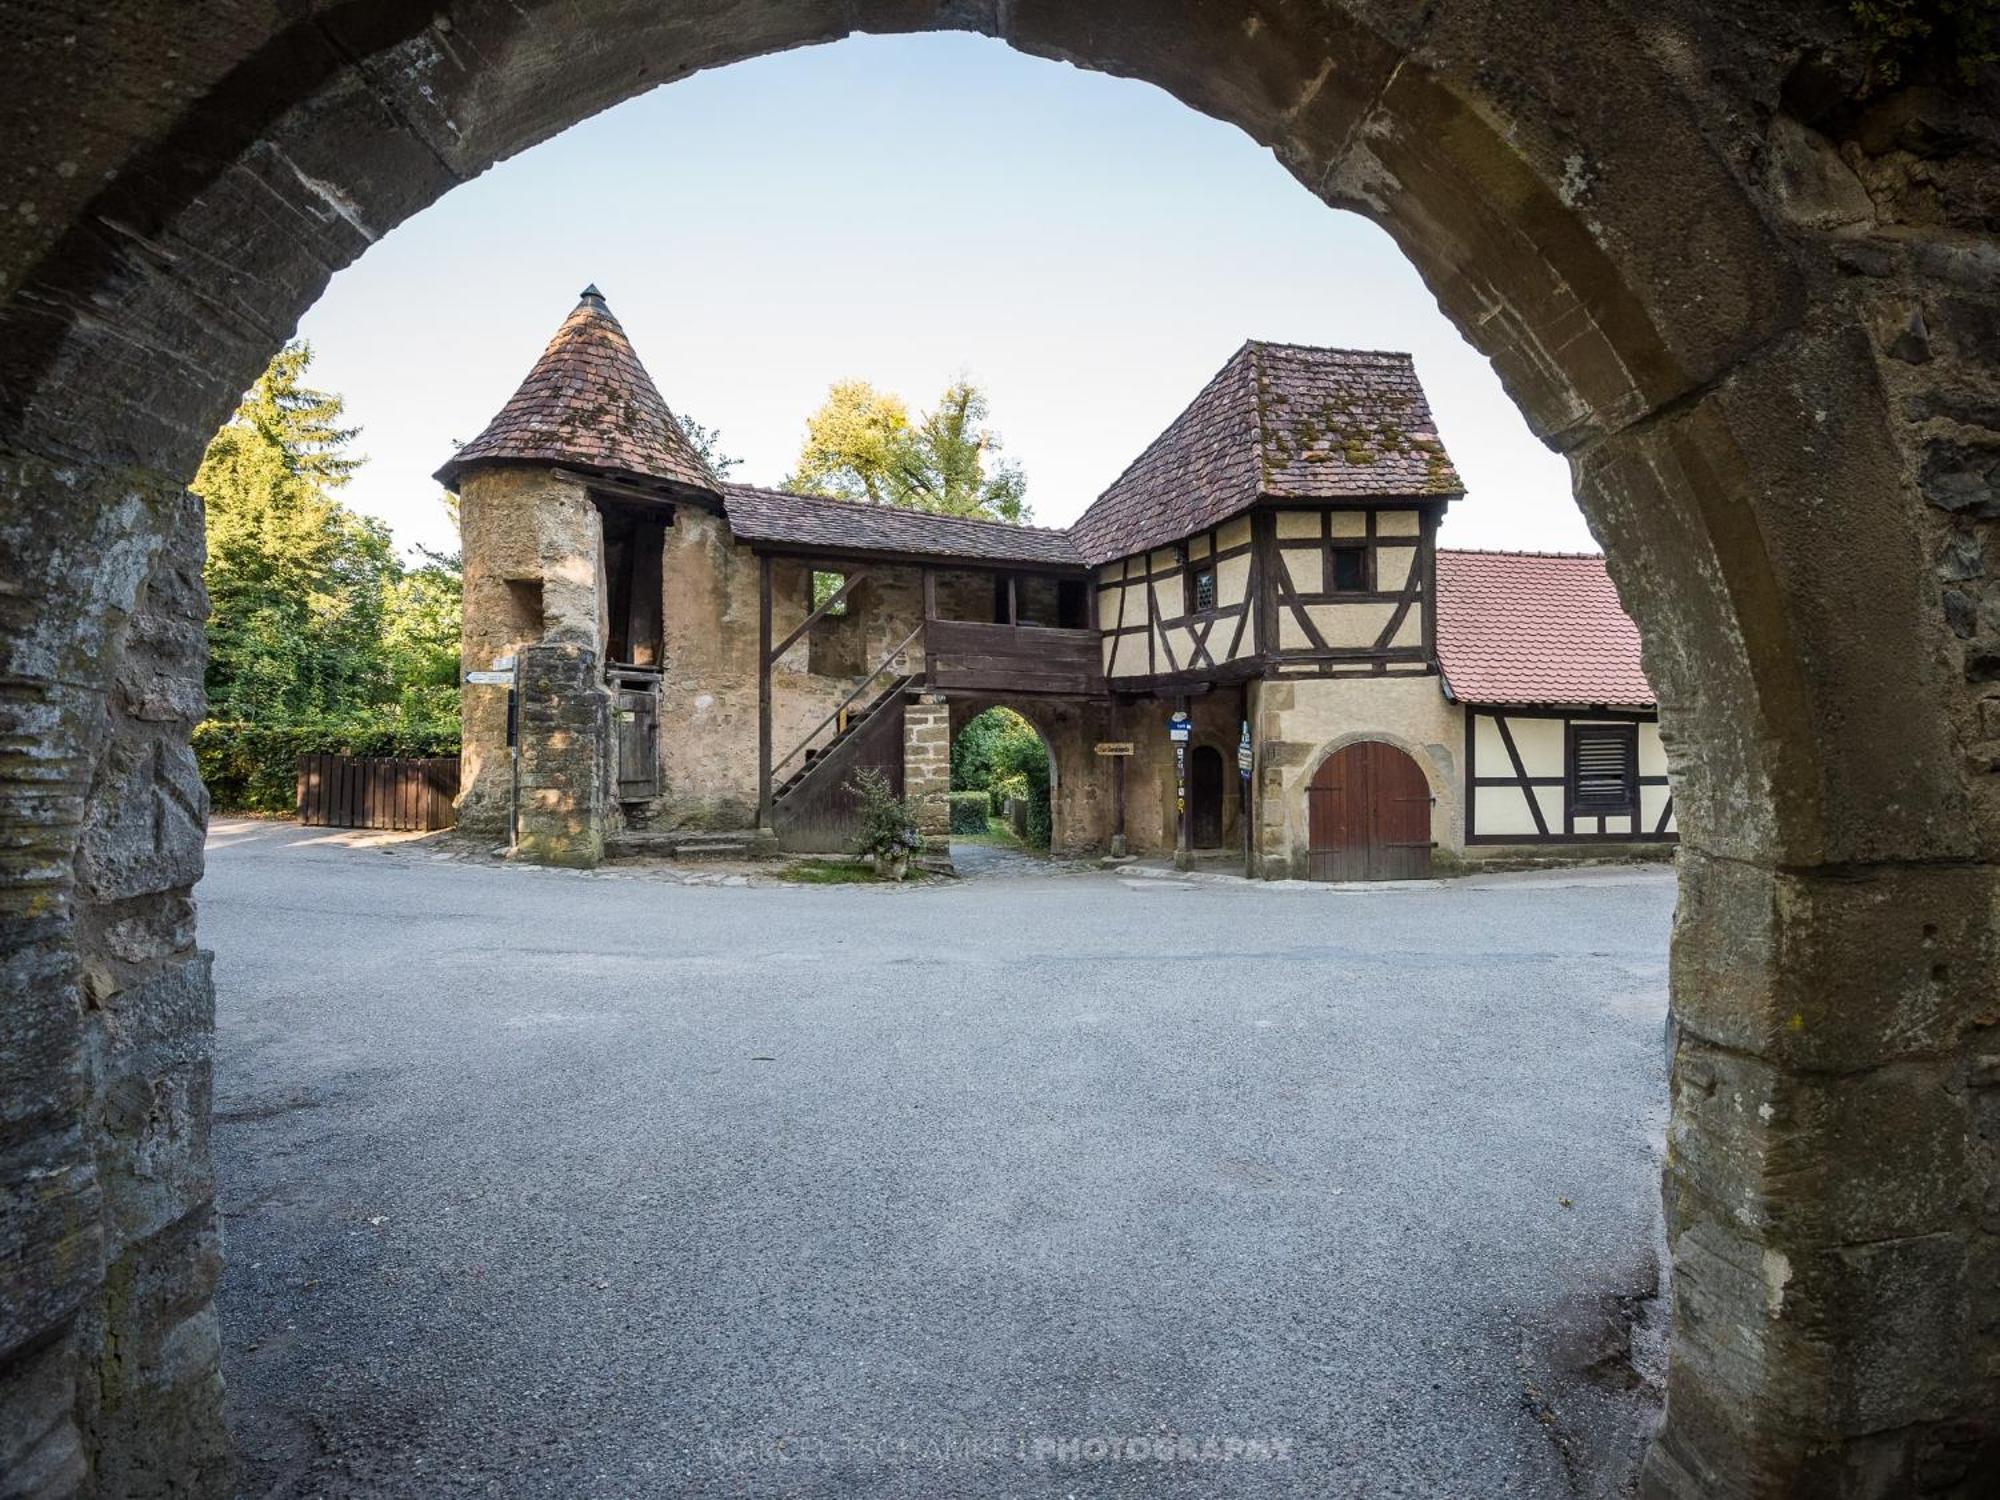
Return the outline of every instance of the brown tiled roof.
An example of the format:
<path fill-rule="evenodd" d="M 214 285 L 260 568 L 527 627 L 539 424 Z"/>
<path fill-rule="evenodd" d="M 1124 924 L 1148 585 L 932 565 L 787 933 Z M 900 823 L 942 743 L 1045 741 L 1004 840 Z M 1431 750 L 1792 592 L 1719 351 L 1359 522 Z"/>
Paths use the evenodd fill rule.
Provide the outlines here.
<path fill-rule="evenodd" d="M 525 461 L 573 465 L 597 472 L 667 481 L 718 494 L 721 483 L 690 444 L 596 287 L 589 287 L 520 386 L 480 435 L 460 448 L 435 475 L 451 487 L 465 468 L 483 461 Z"/>
<path fill-rule="evenodd" d="M 829 497 L 802 495 L 732 483 L 724 485 L 725 511 L 731 530 L 739 540 L 825 548 L 831 551 L 895 553 L 971 561 L 1078 568 L 1084 563 L 1066 531 L 920 512 Z"/>
<path fill-rule="evenodd" d="M 1093 504 L 1072 530 L 1078 546 L 1092 565 L 1177 540 L 1247 509 L 1261 499 L 1348 500 L 1417 496 L 1452 499 L 1464 489 L 1440 439 L 1409 355 L 1249 341 L 1237 351 L 1188 407 Z"/>
<path fill-rule="evenodd" d="M 1652 708 L 1656 699 L 1641 665 L 1637 629 L 1622 608 L 1600 555 L 1440 550 L 1437 555 L 1437 655 L 1450 695 L 1464 703 Z"/>

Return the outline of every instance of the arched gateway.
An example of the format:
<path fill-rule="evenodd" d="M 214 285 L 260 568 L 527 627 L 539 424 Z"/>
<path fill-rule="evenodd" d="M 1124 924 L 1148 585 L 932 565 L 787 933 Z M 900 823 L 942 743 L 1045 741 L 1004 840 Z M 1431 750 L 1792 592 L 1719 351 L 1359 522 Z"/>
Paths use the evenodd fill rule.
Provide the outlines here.
<path fill-rule="evenodd" d="M 1379 740 L 1363 740 L 1347 745 L 1326 757 L 1314 774 L 1308 790 L 1309 878 L 1324 881 L 1412 879 L 1430 875 L 1432 838 L 1431 811 L 1434 800 L 1427 778 L 1415 759 L 1398 747 Z"/>
<path fill-rule="evenodd" d="M 1683 838 L 1668 1212 L 1675 1308 L 1667 1422 L 1646 1467 L 1649 1497 L 1986 1495 L 2000 1485 L 2000 1048 L 1992 1027 L 2000 868 L 2000 300 L 1995 79 L 1954 23 L 1933 28 L 1933 51 L 1841 4 L 1621 5 L 1134 0 L 1087 6 L 978 0 L 466 1 L 190 6 L 145 0 L 125 7 L 10 3 L 0 96 L 16 147 L 0 166 L 0 676 L 7 1284 L 0 1343 L 1 1471 L 47 1495 L 229 1492 L 210 1301 L 219 1257 L 206 1131 L 209 978 L 187 917 L 205 812 L 188 745 L 201 694 L 200 512 L 184 490 L 206 440 L 333 271 L 457 182 L 616 101 L 697 69 L 870 27 L 976 27 L 1027 51 L 1148 79 L 1268 144 L 1312 192 L 1385 224 L 1548 442 L 1567 454 L 1658 687 Z M 1497 724 L 1480 752 L 1512 823 L 1648 818 L 1643 746 L 1617 815 L 1544 797 L 1527 754 L 1517 772 Z M 1249 462 L 1224 424 L 1208 459 Z"/>

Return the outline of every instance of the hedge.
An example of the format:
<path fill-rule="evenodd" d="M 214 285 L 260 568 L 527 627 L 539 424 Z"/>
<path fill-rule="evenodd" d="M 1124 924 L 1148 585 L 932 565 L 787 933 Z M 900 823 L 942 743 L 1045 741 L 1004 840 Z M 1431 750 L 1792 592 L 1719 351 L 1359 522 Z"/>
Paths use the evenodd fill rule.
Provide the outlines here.
<path fill-rule="evenodd" d="M 456 720 L 411 720 L 393 710 L 342 718 L 271 724 L 209 720 L 196 725 L 192 738 L 200 772 L 216 810 L 288 812 L 296 806 L 297 759 L 301 754 L 318 753 L 375 756 L 435 757 L 459 754 L 461 728 Z"/>
<path fill-rule="evenodd" d="M 984 791 L 964 791 L 949 793 L 950 817 L 950 831 L 954 834 L 983 834 L 987 832 L 991 806 L 989 794 Z"/>

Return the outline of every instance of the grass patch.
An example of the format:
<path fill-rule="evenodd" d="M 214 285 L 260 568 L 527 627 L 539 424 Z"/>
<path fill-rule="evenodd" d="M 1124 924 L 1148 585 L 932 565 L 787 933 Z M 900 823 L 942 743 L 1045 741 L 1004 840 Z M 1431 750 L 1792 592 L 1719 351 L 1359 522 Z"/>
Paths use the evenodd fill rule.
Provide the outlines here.
<path fill-rule="evenodd" d="M 979 834 L 951 833 L 950 838 L 951 843 L 960 843 L 1021 848 L 1023 844 L 1005 821 L 998 818 L 989 818 L 986 831 Z"/>
<path fill-rule="evenodd" d="M 824 884 L 874 883 L 880 881 L 871 864 L 859 861 L 820 859 L 807 859 L 790 865 L 780 872 L 780 878 L 799 883 Z"/>

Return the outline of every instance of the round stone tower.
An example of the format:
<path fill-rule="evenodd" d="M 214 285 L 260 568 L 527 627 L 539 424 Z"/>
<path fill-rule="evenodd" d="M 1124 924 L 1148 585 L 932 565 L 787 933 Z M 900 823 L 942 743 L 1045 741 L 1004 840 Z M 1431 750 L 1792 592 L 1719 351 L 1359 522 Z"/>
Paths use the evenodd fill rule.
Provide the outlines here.
<path fill-rule="evenodd" d="M 459 495 L 464 569 L 462 673 L 512 672 L 513 683 L 469 682 L 462 687 L 461 828 L 514 843 L 521 857 L 543 862 L 590 866 L 600 859 L 615 775 L 613 697 L 606 667 L 621 666 L 620 683 L 644 693 L 649 650 L 658 669 L 659 538 L 677 500 L 719 505 L 721 484 L 680 427 L 596 286 L 587 287 L 523 382 L 483 431 L 437 471 L 438 480 Z"/>

